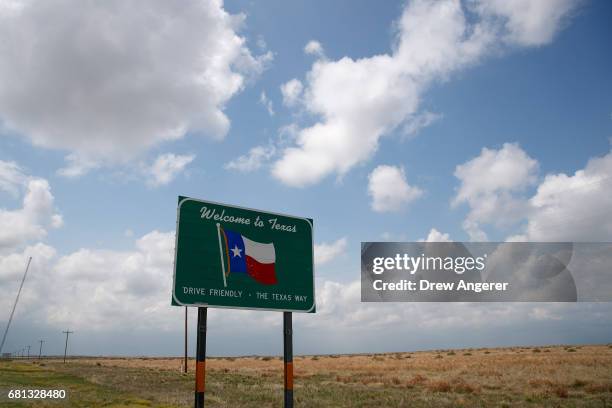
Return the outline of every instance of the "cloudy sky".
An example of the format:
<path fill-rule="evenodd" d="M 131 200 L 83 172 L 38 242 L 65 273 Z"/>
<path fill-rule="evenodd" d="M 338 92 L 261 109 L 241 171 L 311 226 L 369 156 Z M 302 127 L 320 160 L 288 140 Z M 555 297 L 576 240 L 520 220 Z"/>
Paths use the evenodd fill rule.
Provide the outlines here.
<path fill-rule="evenodd" d="M 28 255 L 34 259 L 4 351 L 14 351 L 44 338 L 47 353 L 62 352 L 62 330 L 75 330 L 70 346 L 74 353 L 179 355 L 182 350 L 182 309 L 170 307 L 174 235 L 178 194 L 315 219 L 317 315 L 295 315 L 295 353 L 330 353 L 580 342 L 612 341 L 612 304 L 361 304 L 359 258 L 361 241 L 457 240 L 462 241 L 612 241 L 612 55 L 610 51 L 612 3 L 601 0 L 344 1 L 316 2 L 190 0 L 180 4 L 152 1 L 0 0 L 0 325 L 5 326 Z M 280 313 L 210 310 L 209 354 L 277 354 L 282 352 Z"/>

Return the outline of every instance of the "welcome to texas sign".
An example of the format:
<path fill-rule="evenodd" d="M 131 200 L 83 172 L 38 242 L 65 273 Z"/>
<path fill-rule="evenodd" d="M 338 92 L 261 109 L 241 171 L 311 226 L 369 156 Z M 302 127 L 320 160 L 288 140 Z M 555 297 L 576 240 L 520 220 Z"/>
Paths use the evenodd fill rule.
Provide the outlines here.
<path fill-rule="evenodd" d="M 312 219 L 303 218 L 249 209 L 179 196 L 178 202 L 172 304 L 183 306 L 202 306 L 304 312 L 315 312 Z"/>

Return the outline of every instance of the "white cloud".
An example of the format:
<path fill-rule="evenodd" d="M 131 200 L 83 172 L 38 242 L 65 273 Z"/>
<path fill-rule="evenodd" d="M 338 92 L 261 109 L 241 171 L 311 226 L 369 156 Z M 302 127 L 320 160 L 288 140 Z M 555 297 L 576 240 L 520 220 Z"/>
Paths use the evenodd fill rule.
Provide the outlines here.
<path fill-rule="evenodd" d="M 426 111 L 413 116 L 409 121 L 408 121 L 403 129 L 403 132 L 406 136 L 411 137 L 416 135 L 422 129 L 441 119 L 443 115 Z"/>
<path fill-rule="evenodd" d="M 176 176 L 185 170 L 186 166 L 192 162 L 195 158 L 195 155 L 178 155 L 171 153 L 168 153 L 159 155 L 150 167 L 145 170 L 149 178 L 147 182 L 149 185 L 154 187 L 166 185 L 176 178 Z"/>
<path fill-rule="evenodd" d="M 483 149 L 479 156 L 457 167 L 455 174 L 462 182 L 452 205 L 466 202 L 471 209 L 463 225 L 472 240 L 486 240 L 486 235 L 480 226 L 488 224 L 498 227 L 520 226 L 518 232 L 507 236 L 506 241 L 546 241 L 550 242 L 581 241 L 612 241 L 612 196 L 609 192 L 612 187 L 612 153 L 589 160 L 585 167 L 570 175 L 562 173 L 546 175 L 537 185 L 536 193 L 529 198 L 525 193 L 525 188 L 537 183 L 537 161 L 531 158 L 515 144 L 505 144 L 501 150 Z"/>
<path fill-rule="evenodd" d="M 274 116 L 275 114 L 272 101 L 267 97 L 266 93 L 262 91 L 260 95 L 260 103 L 265 107 L 267 111 L 270 116 Z"/>
<path fill-rule="evenodd" d="M 345 252 L 347 245 L 347 241 L 346 237 L 343 237 L 331 243 L 324 242 L 319 244 L 315 244 L 314 248 L 314 252 L 315 264 L 318 266 L 325 264 L 331 261 L 337 257 L 341 254 Z"/>
<path fill-rule="evenodd" d="M 472 5 L 476 13 L 467 17 L 460 2 L 452 0 L 430 2 L 422 0 L 408 2 L 397 24 L 398 29 L 392 53 L 357 59 L 346 57 L 333 61 L 317 59 L 308 74 L 304 100 L 305 111 L 320 119 L 313 125 L 301 129 L 295 145 L 285 149 L 272 169 L 272 175 L 285 184 L 298 187 L 316 183 L 332 173 L 344 174 L 356 165 L 369 159 L 378 148 L 380 138 L 414 118 L 419 109 L 421 96 L 433 82 L 447 79 L 451 74 L 477 62 L 502 44 L 505 36 L 501 19 L 491 18 L 489 14 L 482 16 L 477 13 L 485 9 Z M 532 25 L 525 26 L 533 30 L 542 25 L 557 27 L 560 21 L 557 11 L 549 15 L 546 9 Z M 566 14 L 570 8 L 563 8 Z"/>
<path fill-rule="evenodd" d="M 266 42 L 264 37 L 260 35 L 257 38 L 256 43 L 257 47 L 264 51 L 267 49 L 267 42 Z"/>
<path fill-rule="evenodd" d="M 368 192 L 372 199 L 371 207 L 374 211 L 381 212 L 397 211 L 403 208 L 407 204 L 415 200 L 423 194 L 422 190 L 417 187 L 410 186 L 407 182 L 403 168 L 395 166 L 381 165 L 373 170 L 369 176 Z"/>
<path fill-rule="evenodd" d="M 384 241 L 395 242 L 399 242 L 408 241 L 409 239 L 406 233 L 395 233 L 387 231 L 384 231 L 380 236 L 383 242 Z"/>
<path fill-rule="evenodd" d="M 461 165 L 457 166 L 454 174 L 462 182 L 452 204 L 455 206 L 465 202 L 469 205 L 470 211 L 463 225 L 473 241 L 486 241 L 487 237 L 480 227 L 482 223 L 493 223 L 499 226 L 510 225 L 517 222 L 526 216 L 528 210 L 525 198 L 516 193 L 522 193 L 529 186 L 536 182 L 538 167 L 538 162 L 530 157 L 516 144 L 505 143 L 500 150 L 483 148 L 480 155 Z"/>
<path fill-rule="evenodd" d="M 0 117 L 6 126 L 16 130 L 37 146 L 70 150 L 68 169 L 62 172 L 70 177 L 86 171 L 86 167 L 72 165 L 79 162 L 78 156 L 103 162 L 123 160 L 161 142 L 181 138 L 187 131 L 203 133 L 217 139 L 223 138 L 231 123 L 223 111 L 227 101 L 245 86 L 245 80 L 260 73 L 271 58 L 271 52 L 255 58 L 245 44 L 245 39 L 237 34 L 245 15 L 230 15 L 224 9 L 220 0 L 191 0 L 178 7 L 163 0 L 95 3 L 72 0 L 53 0 L 42 2 L 23 0 L 12 10 L 0 9 L 0 38 L 12 39 L 0 43 Z"/>
<path fill-rule="evenodd" d="M 225 164 L 225 169 L 236 170 L 242 172 L 251 172 L 257 170 L 276 153 L 276 148 L 272 145 L 266 146 L 257 146 L 250 149 L 248 153 L 237 158 Z"/>
<path fill-rule="evenodd" d="M 133 248 L 121 251 L 82 249 L 58 258 L 52 248 L 39 244 L 18 253 L 0 257 L 0 310 L 9 310 L 28 255 L 34 256 L 26 287 L 22 294 L 16 317 L 38 329 L 76 327 L 82 335 L 110 338 L 127 329 L 136 336 L 143 332 L 180 333 L 183 309 L 170 306 L 173 255 L 174 233 L 154 231 L 136 240 Z M 317 316 L 296 314 L 294 325 L 305 329 L 303 335 L 318 338 L 323 335 L 329 336 L 324 350 L 316 345 L 301 352 L 367 352 L 387 350 L 413 350 L 419 348 L 471 347 L 505 343 L 503 332 L 520 327 L 529 334 L 518 341 L 533 344 L 533 330 L 524 330 L 527 323 L 539 328 L 550 322 L 562 322 L 563 328 L 579 326 L 587 328 L 609 326 L 609 306 L 604 304 L 565 305 L 561 304 L 539 305 L 535 309 L 532 304 L 492 304 L 464 303 L 442 304 L 393 303 L 379 304 L 361 302 L 361 284 L 359 280 L 342 283 L 327 280 L 317 283 Z M 257 338 L 269 339 L 270 327 L 279 328 L 278 314 L 253 311 L 212 310 L 208 313 L 210 323 L 217 322 L 223 336 L 235 336 L 237 329 Z M 252 353 L 257 347 L 244 349 L 244 345 L 223 345 L 223 353 Z M 105 345 L 97 349 L 88 349 L 90 353 L 107 353 L 116 354 L 117 350 Z M 458 331 L 480 333 L 477 335 L 458 338 L 449 335 Z M 415 331 L 423 335 L 406 344 L 406 335 Z M 481 338 L 483 330 L 493 333 L 484 345 Z M 430 342 L 432 338 L 452 339 L 443 344 Z M 537 341 L 550 342 L 559 337 L 551 337 Z M 382 331 L 390 334 L 383 338 L 378 334 Z M 409 326 L 401 323 L 411 321 Z"/>
<path fill-rule="evenodd" d="M 60 169 L 56 172 L 61 176 L 69 178 L 75 178 L 80 177 L 84 175 L 93 169 L 99 167 L 101 163 L 97 160 L 88 155 L 82 154 L 78 154 L 70 153 L 65 158 L 66 166 Z"/>
<path fill-rule="evenodd" d="M 424 239 L 419 239 L 419 242 L 454 242 L 450 239 L 450 235 L 447 233 L 443 233 L 434 228 L 432 228 L 429 232 L 428 236 Z"/>
<path fill-rule="evenodd" d="M 313 55 L 319 57 L 323 57 L 324 55 L 324 50 L 322 46 L 319 42 L 315 40 L 311 40 L 306 44 L 304 48 L 304 52 L 309 55 Z"/>
<path fill-rule="evenodd" d="M 479 156 L 463 164 L 457 166 L 454 174 L 462 183 L 454 200 L 455 204 L 471 200 L 482 195 L 504 191 L 513 191 L 520 190 L 535 182 L 538 165 L 537 161 L 531 158 L 516 143 L 506 143 L 498 150 L 483 148 Z"/>
<path fill-rule="evenodd" d="M 373 303 L 361 302 L 361 281 L 356 281 L 345 283 L 326 281 L 317 287 L 317 320 L 307 320 L 308 327 L 321 330 L 330 329 L 338 333 L 344 333 L 343 338 L 349 337 L 353 329 L 359 329 L 360 336 L 372 336 L 361 346 L 361 353 L 365 348 L 370 350 L 382 340 L 377 333 L 394 331 L 398 335 L 397 327 L 406 327 L 402 322 L 410 321 L 410 330 L 424 331 L 428 333 L 428 339 L 422 341 L 430 341 L 431 334 L 439 330 L 444 331 L 471 328 L 490 329 L 495 327 L 494 331 L 510 327 L 515 328 L 529 322 L 539 325 L 544 321 L 577 321 L 581 319 L 597 321 L 602 318 L 594 316 L 592 306 L 587 304 L 579 306 L 568 304 L 554 304 L 533 306 L 529 303 L 509 303 L 487 304 L 466 302 L 462 303 Z M 471 340 L 468 346 L 473 347 L 478 343 L 479 334 Z M 453 347 L 458 347 L 457 340 L 452 340 Z M 431 344 L 426 342 L 424 348 L 432 348 Z M 610 306 L 604 306 L 604 311 Z"/>
<path fill-rule="evenodd" d="M 21 281 L 27 264 L 28 258 L 32 256 L 32 264 L 29 266 L 33 269 L 46 265 L 56 254 L 55 249 L 42 243 L 38 243 L 27 247 L 21 252 L 15 252 L 4 255 L 0 254 L 0 287 L 10 285 L 10 283 L 17 283 Z M 0 308 L 3 310 L 9 310 L 9 308 Z M 15 299 L 9 299 L 12 301 Z"/>
<path fill-rule="evenodd" d="M 283 104 L 287 106 L 293 106 L 297 104 L 300 99 L 303 90 L 303 86 L 302 82 L 294 78 L 282 85 L 281 86 L 281 91 L 283 98 Z"/>
<path fill-rule="evenodd" d="M 547 175 L 538 187 L 536 194 L 529 201 L 530 210 L 526 232 L 526 238 L 531 241 L 612 241 L 612 172 L 612 152 L 604 156 L 591 159 L 584 168 L 577 171 L 572 175 L 567 175 L 563 173 Z"/>
<path fill-rule="evenodd" d="M 51 294 L 48 284 L 49 278 L 49 268 L 56 254 L 55 249 L 42 243 L 37 243 L 21 250 L 8 253 L 0 252 L 0 308 L 3 312 L 2 319 L 8 319 L 8 312 L 12 309 L 29 257 L 32 259 L 20 298 L 14 317 L 15 321 L 24 324 L 33 324 L 37 329 L 46 323 L 45 301 Z M 9 334 L 8 340 L 17 334 L 13 329 Z"/>
<path fill-rule="evenodd" d="M 59 228 L 63 223 L 61 215 L 56 212 L 54 208 L 54 197 L 48 182 L 44 179 L 27 177 L 27 180 L 22 180 L 24 192 L 22 207 L 11 211 L 0 207 L 0 251 L 5 251 L 22 246 L 32 241 L 42 239 L 46 236 L 48 228 Z"/>
<path fill-rule="evenodd" d="M 479 0 L 475 2 L 476 8 L 483 16 L 495 19 L 501 19 L 503 25 L 500 29 L 505 40 L 520 46 L 539 46 L 549 43 L 557 32 L 563 25 L 564 21 L 580 1 L 572 0 L 516 0 L 512 1 L 500 0 Z"/>
<path fill-rule="evenodd" d="M 4 190 L 14 196 L 18 196 L 21 188 L 27 179 L 27 177 L 24 173 L 22 168 L 16 163 L 11 161 L 6 161 L 0 160 L 0 190 Z"/>
<path fill-rule="evenodd" d="M 170 306 L 174 246 L 175 242 L 174 232 L 161 232 L 155 230 L 135 240 L 133 248 L 125 250 L 112 250 L 83 248 L 57 258 L 53 248 L 40 244 L 29 247 L 24 251 L 0 256 L 0 310 L 9 310 L 29 255 L 33 256 L 27 284 L 21 296 L 17 316 L 21 321 L 28 322 L 37 327 L 77 327 L 80 333 L 111 333 L 127 329 L 135 331 L 141 330 L 170 331 L 176 330 L 176 322 L 181 320 L 182 309 Z M 232 325 L 238 327 L 261 326 L 262 322 L 276 321 L 273 315 L 251 312 L 223 311 L 224 326 Z"/>
<path fill-rule="evenodd" d="M 293 123 L 280 127 L 278 131 L 277 145 L 282 147 L 294 142 L 299 132 L 299 128 Z"/>
<path fill-rule="evenodd" d="M 23 305 L 34 317 L 35 321 L 41 321 L 52 326 L 78 327 L 82 330 L 155 327 L 162 329 L 172 323 L 168 316 L 173 312 L 169 306 L 171 289 L 174 233 L 153 231 L 137 240 L 134 249 L 125 251 L 82 249 L 61 257 L 52 263 L 48 263 L 39 274 L 35 272 L 28 288 L 30 299 L 24 301 Z"/>

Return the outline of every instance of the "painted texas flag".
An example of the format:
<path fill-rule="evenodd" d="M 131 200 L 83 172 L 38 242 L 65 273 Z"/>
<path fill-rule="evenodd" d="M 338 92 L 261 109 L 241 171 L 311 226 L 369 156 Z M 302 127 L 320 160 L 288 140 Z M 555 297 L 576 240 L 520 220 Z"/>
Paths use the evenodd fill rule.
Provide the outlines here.
<path fill-rule="evenodd" d="M 273 243 L 262 243 L 248 239 L 248 238 L 236 232 L 222 228 L 221 231 L 225 241 L 225 252 L 227 269 L 224 274 L 228 275 L 231 273 L 245 273 L 261 284 L 271 285 L 277 283 L 275 271 L 275 248 Z"/>

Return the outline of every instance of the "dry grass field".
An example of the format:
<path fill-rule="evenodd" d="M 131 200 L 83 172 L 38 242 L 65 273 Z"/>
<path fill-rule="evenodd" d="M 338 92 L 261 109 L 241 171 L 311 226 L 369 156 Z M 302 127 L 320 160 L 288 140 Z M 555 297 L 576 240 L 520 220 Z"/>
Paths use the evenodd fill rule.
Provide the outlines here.
<path fill-rule="evenodd" d="M 612 345 L 594 346 L 564 346 L 453 350 L 357 355 L 308 356 L 296 357 L 294 361 L 296 407 L 612 407 Z M 0 361 L 0 406 L 15 407 L 35 406 L 114 407 L 188 407 L 193 405 L 193 360 L 190 361 L 189 374 L 181 374 L 181 358 L 81 358 L 64 364 L 59 360 L 31 361 Z M 207 362 L 207 407 L 282 407 L 282 360 L 277 357 L 243 357 L 239 358 L 210 358 Z M 8 389 L 25 389 L 29 388 L 62 388 L 67 390 L 67 398 L 61 401 L 7 400 Z"/>

